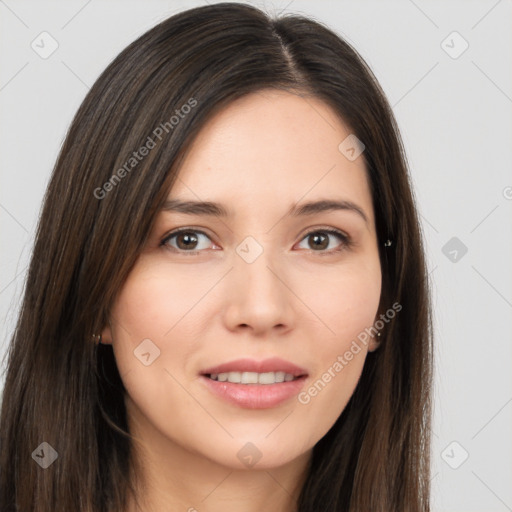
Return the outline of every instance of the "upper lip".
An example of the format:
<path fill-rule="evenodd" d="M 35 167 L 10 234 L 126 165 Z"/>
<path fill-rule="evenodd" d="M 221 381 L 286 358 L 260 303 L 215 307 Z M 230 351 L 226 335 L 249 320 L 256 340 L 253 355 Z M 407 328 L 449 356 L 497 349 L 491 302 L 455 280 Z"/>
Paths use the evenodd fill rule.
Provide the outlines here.
<path fill-rule="evenodd" d="M 275 357 L 258 361 L 253 359 L 246 358 L 234 360 L 202 370 L 201 374 L 205 375 L 234 372 L 254 372 L 259 373 L 276 372 L 281 371 L 296 377 L 307 375 L 307 371 L 292 363 L 283 359 Z"/>

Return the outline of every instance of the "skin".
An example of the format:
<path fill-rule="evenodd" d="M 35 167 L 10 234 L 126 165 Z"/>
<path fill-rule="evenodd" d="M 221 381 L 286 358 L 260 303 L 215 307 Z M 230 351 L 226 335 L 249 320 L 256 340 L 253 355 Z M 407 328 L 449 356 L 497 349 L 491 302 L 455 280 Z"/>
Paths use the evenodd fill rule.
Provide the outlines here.
<path fill-rule="evenodd" d="M 351 132 L 322 100 L 306 98 L 286 92 L 265 90 L 237 100 L 215 116 L 200 132 L 187 156 L 168 198 L 221 202 L 233 215 L 225 218 L 161 211 L 145 248 L 116 299 L 109 326 L 102 333 L 103 343 L 112 343 L 118 367 L 127 392 L 125 400 L 131 433 L 136 437 L 135 452 L 144 465 L 141 476 L 147 483 L 139 492 L 147 511 L 293 511 L 313 448 L 339 417 L 356 387 L 367 353 L 379 346 L 373 338 L 305 405 L 295 397 L 274 408 L 252 410 L 235 406 L 212 394 L 203 384 L 198 374 L 209 366 L 244 357 L 259 359 L 279 356 L 307 370 L 306 391 L 343 355 L 361 332 L 376 321 L 381 289 L 381 272 L 371 195 L 362 156 L 350 162 L 337 147 Z M 368 222 L 351 210 L 336 210 L 303 217 L 285 217 L 292 204 L 328 198 L 351 200 L 365 212 Z M 133 353 L 143 339 L 149 339 L 160 349 L 160 356 L 146 367 Z M 248 235 L 254 238 L 264 251 L 250 264 L 235 251 Z M 319 249 L 309 232 L 319 233 L 324 228 L 334 228 L 349 236 L 353 245 L 344 248 L 343 241 L 329 234 Z M 179 236 L 159 245 L 172 230 L 181 227 L 198 228 L 197 242 L 188 247 Z M 248 468 L 236 454 L 249 441 L 262 453 L 259 462 Z M 131 502 L 130 511 L 138 510 Z"/>

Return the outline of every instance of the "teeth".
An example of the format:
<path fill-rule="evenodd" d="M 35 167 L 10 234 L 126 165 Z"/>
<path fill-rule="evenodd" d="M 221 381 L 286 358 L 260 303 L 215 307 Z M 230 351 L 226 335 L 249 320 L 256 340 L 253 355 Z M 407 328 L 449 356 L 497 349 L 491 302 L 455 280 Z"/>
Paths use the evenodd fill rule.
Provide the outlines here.
<path fill-rule="evenodd" d="M 240 372 L 230 372 L 224 375 L 227 375 L 227 379 L 229 382 L 236 383 L 240 383 L 242 380 L 242 373 Z"/>
<path fill-rule="evenodd" d="M 272 384 L 276 382 L 275 379 L 275 373 L 273 372 L 269 372 L 265 373 L 262 373 L 258 375 L 258 383 L 261 384 Z"/>
<path fill-rule="evenodd" d="M 242 374 L 241 383 L 244 384 L 257 384 L 258 382 L 258 374 L 255 372 L 243 372 Z M 231 371 L 228 374 L 228 379 L 229 379 Z"/>
<path fill-rule="evenodd" d="M 250 372 L 230 372 L 215 374 L 211 374 L 209 378 L 222 382 L 226 382 L 245 384 L 272 384 L 292 381 L 296 377 L 281 371 L 276 372 L 268 372 L 264 373 Z"/>

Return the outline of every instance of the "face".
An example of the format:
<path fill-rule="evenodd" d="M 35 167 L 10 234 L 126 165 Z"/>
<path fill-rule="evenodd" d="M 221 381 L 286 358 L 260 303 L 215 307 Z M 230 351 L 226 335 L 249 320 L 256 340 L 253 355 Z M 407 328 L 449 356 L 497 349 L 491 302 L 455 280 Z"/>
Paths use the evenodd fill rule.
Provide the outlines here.
<path fill-rule="evenodd" d="M 351 132 L 324 102 L 283 92 L 261 91 L 233 102 L 203 127 L 187 156 L 171 191 L 167 210 L 160 212 L 147 244 L 121 290 L 112 311 L 110 326 L 103 331 L 103 343 L 112 343 L 119 371 L 127 392 L 125 399 L 129 420 L 145 444 L 163 450 L 178 448 L 230 468 L 272 468 L 304 456 L 323 437 L 343 411 L 357 384 L 368 352 L 377 347 L 365 332 L 376 320 L 381 290 L 381 274 L 372 202 L 363 158 L 349 159 L 337 148 Z M 178 202 L 215 202 L 226 215 L 216 215 L 212 208 L 177 207 Z M 322 208 L 322 203 L 300 210 L 304 205 L 321 201 L 340 201 L 342 208 Z"/>

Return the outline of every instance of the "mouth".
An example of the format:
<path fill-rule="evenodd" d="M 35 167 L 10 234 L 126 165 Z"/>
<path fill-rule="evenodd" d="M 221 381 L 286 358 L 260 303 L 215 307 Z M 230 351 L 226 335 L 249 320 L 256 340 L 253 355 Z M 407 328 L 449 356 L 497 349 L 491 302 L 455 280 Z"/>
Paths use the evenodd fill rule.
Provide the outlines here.
<path fill-rule="evenodd" d="M 215 381 L 222 382 L 227 382 L 246 385 L 251 384 L 270 385 L 280 383 L 293 381 L 301 378 L 303 376 L 293 376 L 295 375 L 283 371 L 259 373 L 255 372 L 245 372 L 236 371 L 232 372 L 225 372 L 217 374 L 215 373 L 207 374 L 206 376 Z"/>
<path fill-rule="evenodd" d="M 241 359 L 207 369 L 200 373 L 201 381 L 205 384 L 207 389 L 217 397 L 240 407 L 250 409 L 263 409 L 276 407 L 284 403 L 299 393 L 308 375 L 305 370 L 287 361 L 278 358 L 266 359 L 268 360 L 259 361 L 248 359 Z"/>

